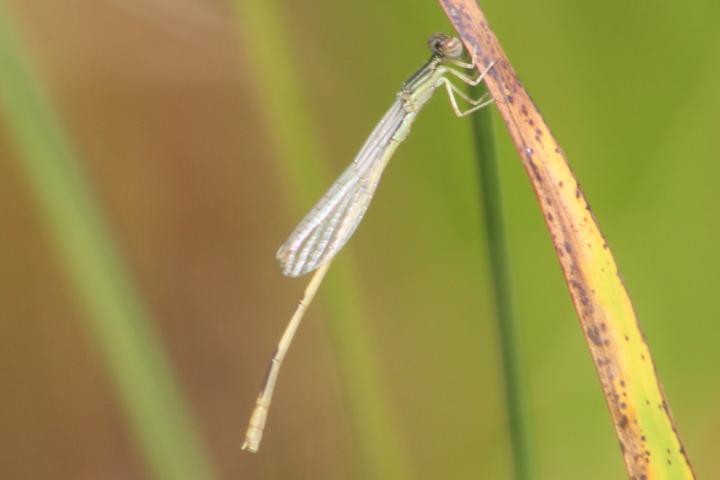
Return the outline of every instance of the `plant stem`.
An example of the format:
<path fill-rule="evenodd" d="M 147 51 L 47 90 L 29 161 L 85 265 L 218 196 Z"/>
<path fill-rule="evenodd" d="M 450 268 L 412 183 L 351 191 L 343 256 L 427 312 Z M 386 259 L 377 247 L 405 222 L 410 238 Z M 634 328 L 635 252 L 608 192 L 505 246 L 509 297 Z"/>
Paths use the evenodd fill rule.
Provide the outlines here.
<path fill-rule="evenodd" d="M 527 480 L 531 478 L 530 461 L 530 446 L 526 413 L 526 396 L 522 388 L 521 360 L 517 344 L 516 321 L 513 309 L 510 287 L 510 278 L 502 211 L 502 202 L 492 124 L 491 109 L 486 107 L 473 115 L 471 126 L 475 143 L 481 199 L 487 235 L 488 253 L 495 300 L 497 322 L 505 389 L 506 405 L 510 436 L 514 474 L 516 480 Z M 473 97 L 478 98 L 485 92 L 484 86 L 477 86 L 472 93 Z"/>

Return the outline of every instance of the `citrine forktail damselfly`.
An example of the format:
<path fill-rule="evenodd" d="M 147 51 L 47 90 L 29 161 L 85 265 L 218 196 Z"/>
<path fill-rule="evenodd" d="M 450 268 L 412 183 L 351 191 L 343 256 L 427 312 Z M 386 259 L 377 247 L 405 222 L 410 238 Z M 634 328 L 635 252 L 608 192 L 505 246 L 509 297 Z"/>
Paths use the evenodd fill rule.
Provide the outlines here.
<path fill-rule="evenodd" d="M 421 109 L 430 99 L 437 88 L 444 86 L 455 114 L 461 118 L 491 103 L 486 95 L 478 99 L 471 99 L 448 79 L 448 74 L 469 85 L 478 85 L 492 67 L 492 62 L 480 73 L 473 64 L 460 61 L 464 50 L 460 39 L 440 33 L 431 36 L 428 42 L 431 53 L 430 59 L 402 85 L 395 101 L 372 132 L 350 166 L 342 174 L 300 223 L 277 252 L 276 256 L 285 276 L 297 277 L 316 270 L 274 353 L 249 423 L 243 448 L 253 452 L 258 450 L 280 367 L 293 337 L 333 258 L 351 237 L 364 215 L 374 194 L 384 169 L 400 143 L 407 138 L 412 124 Z M 462 112 L 457 104 L 456 95 L 473 106 Z M 455 68 L 473 69 L 478 73 L 474 77 Z"/>

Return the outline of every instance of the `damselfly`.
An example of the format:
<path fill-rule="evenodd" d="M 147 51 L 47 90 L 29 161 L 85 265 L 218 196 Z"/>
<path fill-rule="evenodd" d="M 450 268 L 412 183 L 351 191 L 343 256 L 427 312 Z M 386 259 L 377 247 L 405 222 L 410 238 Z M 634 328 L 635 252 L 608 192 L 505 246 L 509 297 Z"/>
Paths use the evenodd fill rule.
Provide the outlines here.
<path fill-rule="evenodd" d="M 473 100 L 448 79 L 449 74 L 470 86 L 479 84 L 492 67 L 492 62 L 482 71 L 478 71 L 473 62 L 467 63 L 460 60 L 464 50 L 460 39 L 442 34 L 434 34 L 428 42 L 432 57 L 402 85 L 395 101 L 372 132 L 350 166 L 342 174 L 296 228 L 276 254 L 284 275 L 294 278 L 317 270 L 310 282 L 276 349 L 250 420 L 243 449 L 257 451 L 263 432 L 271 399 L 281 364 L 307 307 L 312 300 L 333 258 L 351 237 L 364 215 L 373 196 L 385 167 L 400 143 L 405 140 L 418 113 L 430 99 L 437 88 L 444 86 L 455 114 L 461 118 L 491 103 L 486 96 Z M 472 106 L 463 112 L 458 107 L 456 94 Z M 476 76 L 469 75 L 456 67 L 475 70 Z"/>

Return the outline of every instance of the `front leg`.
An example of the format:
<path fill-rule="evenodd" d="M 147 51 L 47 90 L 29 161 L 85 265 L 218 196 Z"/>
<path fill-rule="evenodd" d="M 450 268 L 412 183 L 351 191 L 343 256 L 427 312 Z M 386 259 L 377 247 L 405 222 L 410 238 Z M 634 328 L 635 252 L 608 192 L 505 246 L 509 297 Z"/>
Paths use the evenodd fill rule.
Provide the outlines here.
<path fill-rule="evenodd" d="M 488 100 L 488 93 L 477 99 L 473 99 L 468 96 L 446 78 L 442 78 L 441 81 L 445 87 L 452 107 L 455 113 L 459 117 L 463 117 L 472 113 L 494 102 L 493 98 Z M 456 94 L 474 106 L 462 112 L 458 106 L 455 94 Z"/>
<path fill-rule="evenodd" d="M 455 76 L 461 80 L 465 83 L 469 85 L 474 86 L 478 85 L 485 77 L 490 70 L 494 67 L 495 63 L 494 61 L 482 71 L 474 78 L 470 77 L 464 73 L 452 68 L 447 68 L 447 71 Z"/>

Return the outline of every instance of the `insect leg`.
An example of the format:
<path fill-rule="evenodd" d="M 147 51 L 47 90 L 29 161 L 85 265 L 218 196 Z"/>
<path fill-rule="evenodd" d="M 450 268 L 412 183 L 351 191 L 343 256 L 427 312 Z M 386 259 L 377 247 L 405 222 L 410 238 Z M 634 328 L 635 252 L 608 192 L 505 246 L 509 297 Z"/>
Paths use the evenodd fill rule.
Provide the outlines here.
<path fill-rule="evenodd" d="M 474 112 L 494 102 L 492 99 L 488 100 L 488 93 L 477 99 L 473 99 L 468 96 L 446 78 L 443 78 L 442 81 L 446 89 L 452 107 L 455 113 L 458 117 L 462 117 Z M 456 94 L 474 106 L 462 112 L 459 107 L 455 96 Z"/>
<path fill-rule="evenodd" d="M 478 85 L 485 77 L 490 70 L 494 67 L 495 63 L 494 61 L 482 71 L 479 71 L 477 77 L 473 78 L 464 73 L 452 68 L 447 68 L 448 72 L 452 74 L 461 80 L 465 83 L 472 86 Z"/>

